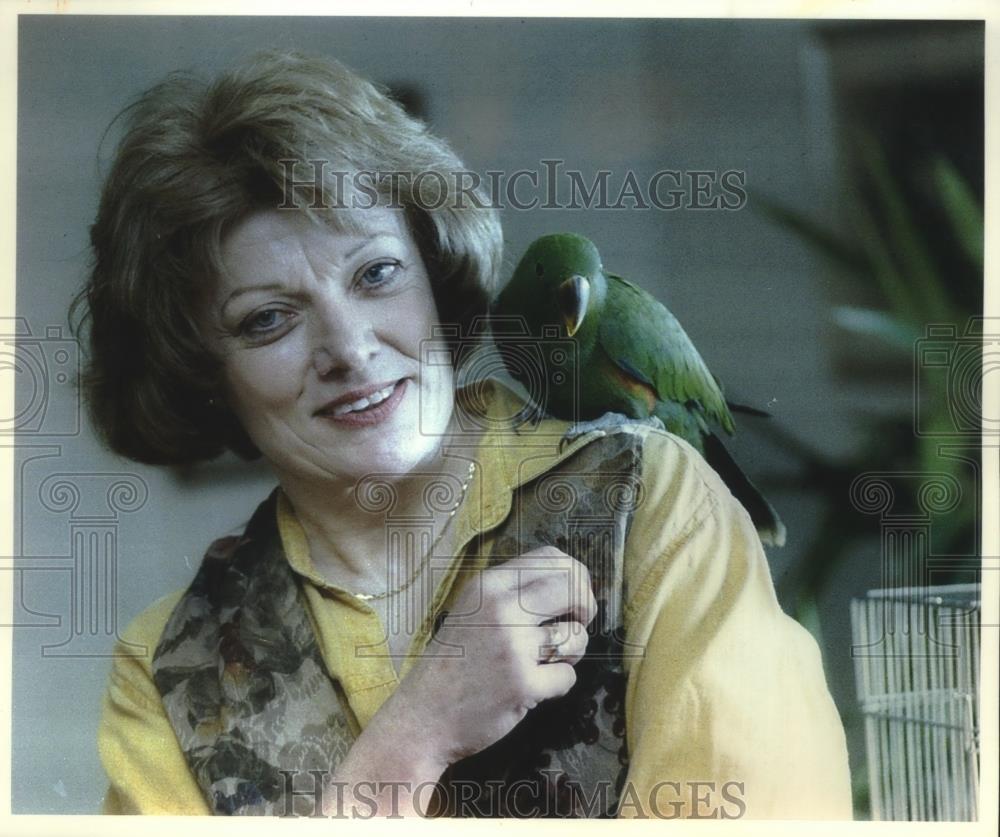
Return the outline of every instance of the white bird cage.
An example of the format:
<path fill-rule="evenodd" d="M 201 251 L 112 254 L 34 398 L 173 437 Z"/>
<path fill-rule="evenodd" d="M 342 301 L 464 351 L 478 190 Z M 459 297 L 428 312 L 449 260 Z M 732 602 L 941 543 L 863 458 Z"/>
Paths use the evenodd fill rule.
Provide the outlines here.
<path fill-rule="evenodd" d="M 872 590 L 864 598 L 851 601 L 855 666 L 858 696 L 864 718 L 872 816 L 875 820 L 966 821 L 977 820 L 979 783 L 980 585 L 966 584 L 949 586 Z"/>

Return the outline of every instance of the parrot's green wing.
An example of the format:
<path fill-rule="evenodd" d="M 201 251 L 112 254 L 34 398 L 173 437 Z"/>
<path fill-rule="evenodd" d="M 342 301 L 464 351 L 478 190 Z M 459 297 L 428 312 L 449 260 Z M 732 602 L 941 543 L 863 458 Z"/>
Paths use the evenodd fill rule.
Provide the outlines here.
<path fill-rule="evenodd" d="M 661 400 L 672 401 L 681 405 L 696 401 L 707 416 L 729 433 L 734 431 L 733 421 L 720 386 L 678 321 L 665 306 L 644 290 L 613 274 L 607 274 L 608 292 L 597 340 L 610 359 L 631 376 L 653 387 Z"/>

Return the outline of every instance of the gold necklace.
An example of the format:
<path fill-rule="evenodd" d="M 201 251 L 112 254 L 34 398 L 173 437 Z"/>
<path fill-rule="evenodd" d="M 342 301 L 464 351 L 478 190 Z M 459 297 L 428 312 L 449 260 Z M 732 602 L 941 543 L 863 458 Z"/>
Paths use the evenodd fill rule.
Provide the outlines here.
<path fill-rule="evenodd" d="M 387 598 L 403 592 L 410 587 L 421 573 L 449 527 L 451 520 L 463 502 L 474 476 L 476 468 L 475 462 L 470 462 L 466 479 L 462 484 L 458 499 L 449 511 L 448 516 L 438 535 L 431 544 L 421 560 L 404 583 L 392 589 L 376 594 L 356 593 L 352 594 L 356 599 L 367 602 Z"/>

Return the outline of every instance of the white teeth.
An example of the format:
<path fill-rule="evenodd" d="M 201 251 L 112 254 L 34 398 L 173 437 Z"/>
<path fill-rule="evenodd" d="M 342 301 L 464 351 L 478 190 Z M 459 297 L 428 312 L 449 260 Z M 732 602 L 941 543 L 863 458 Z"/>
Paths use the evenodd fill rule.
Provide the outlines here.
<path fill-rule="evenodd" d="M 333 412 L 333 416 L 340 416 L 350 412 L 360 411 L 368 407 L 381 402 L 388 398 L 394 390 L 396 385 L 392 384 L 384 389 L 349 404 L 342 405 L 336 408 Z"/>

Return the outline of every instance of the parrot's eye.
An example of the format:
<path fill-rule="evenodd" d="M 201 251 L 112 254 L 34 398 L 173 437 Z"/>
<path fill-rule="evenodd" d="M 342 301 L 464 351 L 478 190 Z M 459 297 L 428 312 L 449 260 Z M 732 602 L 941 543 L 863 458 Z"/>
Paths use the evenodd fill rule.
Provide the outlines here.
<path fill-rule="evenodd" d="M 537 262 L 535 269 L 537 278 L 542 278 L 544 275 L 544 268 L 541 262 Z"/>

